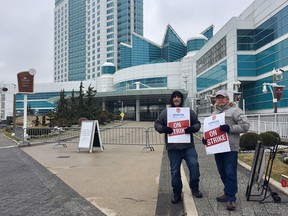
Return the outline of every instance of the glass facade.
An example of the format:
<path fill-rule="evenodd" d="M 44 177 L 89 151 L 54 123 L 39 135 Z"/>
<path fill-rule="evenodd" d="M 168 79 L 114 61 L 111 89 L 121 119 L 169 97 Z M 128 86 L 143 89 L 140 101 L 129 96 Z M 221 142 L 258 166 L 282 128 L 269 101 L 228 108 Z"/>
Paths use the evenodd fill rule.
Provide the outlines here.
<path fill-rule="evenodd" d="M 132 65 L 132 48 L 129 46 L 125 46 L 127 45 L 120 44 L 120 50 L 121 64 L 119 69 L 128 68 L 126 67 L 131 67 Z"/>
<path fill-rule="evenodd" d="M 207 71 L 196 79 L 197 85 L 197 90 L 198 92 L 209 88 L 212 86 L 227 80 L 227 62 L 226 60 L 218 64 L 211 69 Z"/>
<path fill-rule="evenodd" d="M 68 43 L 69 43 L 68 47 L 69 51 L 68 62 L 69 62 L 68 69 L 68 81 L 86 80 L 86 76 L 86 33 L 86 0 L 70 0 L 69 3 L 69 36 Z"/>
<path fill-rule="evenodd" d="M 180 61 L 186 54 L 188 49 L 186 45 L 176 33 L 170 25 L 168 25 L 165 35 L 163 46 L 158 45 L 150 41 L 139 35 L 135 34 L 132 35 L 132 45 L 126 44 L 121 44 L 121 69 L 133 66 L 136 66 L 146 64 L 154 64 L 158 63 Z M 199 49 L 206 43 L 202 39 L 195 41 L 195 44 L 190 43 L 189 49 L 197 47 Z"/>
<path fill-rule="evenodd" d="M 165 37 L 164 36 L 164 41 L 162 45 L 162 58 L 168 62 L 178 61 L 186 55 L 186 45 L 172 28 L 169 24 L 168 26 Z"/>
<path fill-rule="evenodd" d="M 241 29 L 237 30 L 237 48 L 239 51 L 256 50 L 260 48 L 274 40 L 288 33 L 288 6 L 287 6 L 271 17 L 258 27 L 255 29 Z"/>
<path fill-rule="evenodd" d="M 277 13 L 269 18 L 265 22 L 255 29 L 243 29 L 237 30 L 237 49 L 240 51 L 256 51 L 264 46 L 269 44 L 284 35 L 288 33 L 288 5 Z M 237 55 L 238 76 L 258 76 L 273 71 L 274 67 L 276 69 L 284 67 L 288 65 L 288 39 L 284 39 L 260 52 L 253 55 Z M 243 88 L 243 96 L 245 99 L 246 109 L 251 111 L 256 110 L 273 108 L 272 95 L 269 89 L 267 94 L 262 93 L 263 82 L 272 83 L 272 73 L 270 77 L 245 84 L 245 88 Z M 284 88 L 282 98 L 278 103 L 278 107 L 287 107 L 288 103 L 288 93 L 287 88 Z M 283 79 L 276 82 L 279 85 L 285 85 L 287 82 L 287 77 L 286 73 L 283 73 Z"/>
<path fill-rule="evenodd" d="M 226 36 L 223 38 L 218 42 L 201 57 L 196 63 L 197 75 L 201 73 L 225 57 L 226 57 L 227 53 Z"/>
<path fill-rule="evenodd" d="M 213 34 L 214 30 L 214 25 L 211 26 L 201 33 L 202 34 L 206 37 L 207 37 L 208 41 L 209 40 L 213 37 L 214 33 Z"/>
<path fill-rule="evenodd" d="M 123 82 L 117 83 L 114 87 L 116 90 L 117 91 L 121 90 L 136 89 L 136 87 L 135 82 L 139 82 L 144 85 L 140 85 L 140 88 L 148 88 L 146 87 L 148 86 L 153 88 L 162 88 L 167 87 L 167 77 L 156 77 L 154 78 L 148 78 L 131 80 Z"/>
<path fill-rule="evenodd" d="M 243 88 L 243 98 L 245 98 L 245 106 L 248 113 L 249 113 L 249 111 L 253 112 L 253 110 L 272 109 L 273 109 L 272 96 L 270 89 L 270 88 L 267 87 L 268 92 L 265 94 L 262 92 L 263 88 L 263 84 L 264 82 L 268 83 L 272 83 L 272 77 L 266 77 L 266 78 L 258 80 L 254 82 L 250 82 L 246 84 L 245 83 L 245 88 Z M 283 74 L 283 79 L 278 81 L 277 82 L 278 85 L 283 85 L 287 86 L 283 89 L 282 99 L 277 103 L 278 108 L 284 107 L 288 107 L 288 97 L 287 84 L 288 76 L 287 72 Z"/>
<path fill-rule="evenodd" d="M 286 66 L 288 63 L 288 39 L 286 39 L 282 41 L 255 55 L 239 55 L 237 56 L 238 62 L 238 76 L 256 76 L 267 73 L 268 72 L 273 70 L 273 68 L 280 68 Z"/>
<path fill-rule="evenodd" d="M 101 72 L 102 76 L 104 74 L 114 74 L 116 70 L 115 66 L 102 66 L 102 70 Z"/>
<path fill-rule="evenodd" d="M 41 93 L 27 94 L 27 104 L 28 108 L 31 108 L 33 112 L 38 111 L 37 113 L 40 115 L 45 115 L 49 112 L 55 108 L 55 104 L 51 102 L 48 102 L 53 98 L 58 98 L 60 94 L 60 92 L 48 92 L 44 93 Z M 19 93 L 17 94 L 16 95 L 16 111 L 18 114 L 19 115 L 23 114 L 24 108 L 24 94 Z"/>
<path fill-rule="evenodd" d="M 54 61 L 54 82 L 76 81 L 94 79 L 101 74 L 101 66 L 107 62 L 114 63 L 117 68 L 120 67 L 120 43 L 131 43 L 132 31 L 143 36 L 143 0 L 103 0 L 99 1 L 75 0 L 55 0 L 55 27 L 54 31 L 55 37 L 54 51 L 55 56 Z M 126 61 L 123 65 L 127 65 Z"/>
<path fill-rule="evenodd" d="M 150 42 L 147 41 L 143 38 L 133 35 L 132 47 L 132 66 L 143 65 L 141 64 L 146 64 L 157 59 L 161 58 L 161 49 L 160 47 L 155 45 Z"/>
<path fill-rule="evenodd" d="M 117 35 L 118 53 L 119 57 L 121 52 L 120 43 L 124 43 L 131 44 L 132 33 L 131 29 L 131 25 L 134 24 L 132 27 L 134 32 L 142 36 L 143 36 L 143 0 L 118 0 L 117 3 L 117 29 L 118 37 Z M 121 59 L 122 58 L 118 58 L 117 64 L 117 68 L 123 68 L 121 65 Z"/>
<path fill-rule="evenodd" d="M 200 39 L 192 39 L 187 42 L 187 52 L 192 51 L 197 51 L 201 49 L 205 44 L 207 41 L 206 39 L 202 39 L 198 38 Z"/>

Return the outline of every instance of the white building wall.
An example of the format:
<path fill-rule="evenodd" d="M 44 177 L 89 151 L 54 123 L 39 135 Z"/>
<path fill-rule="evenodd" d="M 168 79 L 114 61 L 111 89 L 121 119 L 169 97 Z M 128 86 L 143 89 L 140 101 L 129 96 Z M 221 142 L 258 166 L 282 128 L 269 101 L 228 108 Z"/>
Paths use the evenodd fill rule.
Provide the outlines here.
<path fill-rule="evenodd" d="M 54 10 L 54 82 L 63 82 L 68 81 L 68 0 L 65 0 L 59 4 Z"/>
<path fill-rule="evenodd" d="M 185 85 L 185 81 L 187 86 L 188 95 L 186 99 L 186 105 L 192 108 L 193 109 L 195 109 L 195 102 L 197 90 L 196 89 L 196 63 L 194 57 L 196 53 L 196 51 L 194 52 L 189 52 L 186 56 L 182 58 L 181 63 L 181 72 L 180 70 L 181 75 L 180 75 L 183 80 L 184 87 Z"/>
<path fill-rule="evenodd" d="M 13 116 L 13 108 L 14 94 L 16 94 L 17 90 L 17 88 L 15 84 L 5 84 L 1 83 L 0 86 L 0 123 L 2 119 L 3 120 L 6 120 L 8 116 Z M 3 86 L 4 87 L 8 89 L 6 92 L 2 91 Z"/>

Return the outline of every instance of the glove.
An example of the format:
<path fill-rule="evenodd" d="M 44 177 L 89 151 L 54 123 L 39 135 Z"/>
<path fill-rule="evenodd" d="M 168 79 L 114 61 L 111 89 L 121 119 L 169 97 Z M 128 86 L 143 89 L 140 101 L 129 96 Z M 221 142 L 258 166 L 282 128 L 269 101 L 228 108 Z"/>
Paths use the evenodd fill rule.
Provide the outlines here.
<path fill-rule="evenodd" d="M 202 143 L 205 145 L 207 145 L 207 138 L 206 140 L 203 136 L 202 139 Z"/>
<path fill-rule="evenodd" d="M 170 127 L 164 127 L 164 133 L 167 134 L 172 134 L 173 133 L 173 129 Z"/>
<path fill-rule="evenodd" d="M 184 129 L 185 133 L 188 134 L 195 133 L 196 132 L 193 126 L 189 127 L 188 127 Z"/>
<path fill-rule="evenodd" d="M 224 132 L 229 133 L 230 131 L 230 126 L 226 124 L 224 125 L 220 125 L 220 130 Z"/>

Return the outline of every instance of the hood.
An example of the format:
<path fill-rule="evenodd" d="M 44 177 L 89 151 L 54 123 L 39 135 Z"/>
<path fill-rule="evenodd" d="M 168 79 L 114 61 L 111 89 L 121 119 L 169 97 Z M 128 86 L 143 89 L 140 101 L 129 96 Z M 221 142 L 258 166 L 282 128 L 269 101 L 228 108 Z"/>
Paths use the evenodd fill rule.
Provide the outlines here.
<path fill-rule="evenodd" d="M 175 107 L 173 103 L 173 99 L 175 96 L 179 96 L 181 98 L 181 102 L 180 107 L 182 107 L 184 102 L 184 97 L 182 93 L 180 91 L 176 90 L 171 94 L 170 101 L 170 103 L 171 107 Z"/>

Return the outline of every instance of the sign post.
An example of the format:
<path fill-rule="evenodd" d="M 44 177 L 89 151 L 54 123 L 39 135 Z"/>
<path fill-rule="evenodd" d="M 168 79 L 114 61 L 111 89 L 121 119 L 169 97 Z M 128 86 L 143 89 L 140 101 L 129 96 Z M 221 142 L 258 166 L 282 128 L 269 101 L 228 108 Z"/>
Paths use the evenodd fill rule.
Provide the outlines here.
<path fill-rule="evenodd" d="M 28 93 L 33 94 L 34 90 L 34 75 L 36 74 L 36 70 L 35 69 L 31 69 L 28 71 L 19 72 L 17 75 L 18 83 L 18 92 L 20 93 L 24 93 L 24 103 L 23 128 L 25 132 L 25 130 L 27 126 L 27 95 Z M 25 134 L 24 135 L 25 137 Z"/>

